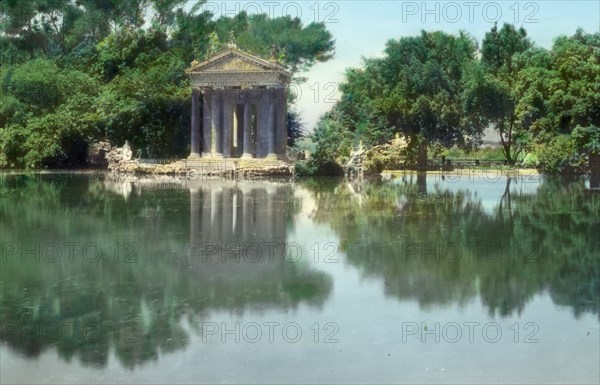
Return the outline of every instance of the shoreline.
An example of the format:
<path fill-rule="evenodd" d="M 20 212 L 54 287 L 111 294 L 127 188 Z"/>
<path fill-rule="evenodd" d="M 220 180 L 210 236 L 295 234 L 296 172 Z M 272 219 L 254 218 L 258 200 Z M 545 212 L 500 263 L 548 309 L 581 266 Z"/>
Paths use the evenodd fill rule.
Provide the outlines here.
<path fill-rule="evenodd" d="M 384 169 L 380 174 L 365 174 L 365 176 L 404 175 L 425 173 L 427 175 L 481 175 L 493 173 L 512 176 L 513 175 L 521 176 L 532 175 L 557 176 L 586 176 L 590 173 L 556 174 L 544 174 L 533 168 L 512 169 L 488 168 L 485 169 L 479 168 L 459 169 L 440 171 L 442 170 L 430 170 L 424 171 L 401 169 L 397 170 L 393 169 Z M 111 170 L 107 168 L 68 168 L 46 169 L 0 169 L 0 174 L 83 174 L 104 173 L 118 175 L 162 175 L 181 176 L 185 177 L 186 173 L 179 173 L 175 174 L 159 172 L 151 172 L 149 165 L 143 165 L 144 171 L 139 170 L 127 172 Z M 296 178 L 315 178 L 316 176 L 305 177 L 301 176 L 296 176 Z M 327 176 L 325 175 L 321 177 L 334 177 L 345 178 L 342 176 Z M 255 168 L 245 168 L 249 170 Z M 238 170 L 243 170 L 243 167 Z M 219 176 L 213 174 L 212 176 Z"/>
<path fill-rule="evenodd" d="M 393 176 L 398 175 L 403 175 L 424 173 L 427 175 L 447 175 L 451 176 L 456 175 L 462 176 L 463 175 L 488 176 L 492 173 L 496 175 L 509 176 L 528 176 L 551 175 L 540 173 L 537 169 L 527 168 L 508 169 L 492 168 L 463 168 L 465 169 L 444 170 L 446 171 L 436 170 L 421 171 L 413 170 L 383 170 L 379 175 L 389 175 Z M 584 176 L 588 174 L 573 174 L 572 175 Z"/>
<path fill-rule="evenodd" d="M 154 175 L 159 176 L 166 176 L 179 177 L 183 179 L 188 179 L 198 177 L 209 177 L 227 179 L 235 179 L 239 177 L 243 178 L 243 175 L 231 175 L 231 172 L 221 173 L 174 173 L 154 172 L 150 171 L 148 165 L 144 165 L 145 170 L 139 170 L 127 172 L 111 170 L 107 168 L 74 168 L 70 169 L 66 168 L 58 169 L 0 169 L 0 174 L 9 175 L 13 175 L 34 174 L 38 175 L 51 174 L 104 174 L 137 177 L 142 176 L 146 177 Z M 536 169 L 527 168 L 510 170 L 494 168 L 483 169 L 477 168 L 472 168 L 468 169 L 457 169 L 449 171 L 433 170 L 422 171 L 414 170 L 384 170 L 378 174 L 365 174 L 364 177 L 375 177 L 379 176 L 383 177 L 409 175 L 424 174 L 428 175 L 457 176 L 490 176 L 490 174 L 505 176 L 589 176 L 589 173 L 562 175 L 564 174 L 547 174 L 541 173 Z M 355 177 L 349 178 L 342 176 L 301 176 L 293 175 L 295 179 L 309 179 L 322 177 L 327 178 L 335 178 L 360 179 Z M 241 168 L 236 171 L 241 171 L 245 169 Z M 266 172 L 270 168 L 265 168 Z M 256 170 L 254 167 L 250 170 Z"/>

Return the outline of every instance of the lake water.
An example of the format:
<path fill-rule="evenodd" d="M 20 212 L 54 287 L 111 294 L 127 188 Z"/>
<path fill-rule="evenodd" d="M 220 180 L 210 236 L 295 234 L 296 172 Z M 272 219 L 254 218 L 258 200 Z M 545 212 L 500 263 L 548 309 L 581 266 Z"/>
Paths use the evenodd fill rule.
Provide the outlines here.
<path fill-rule="evenodd" d="M 328 179 L 292 182 L 154 179 L 127 180 L 101 173 L 87 174 L 0 174 L 0 318 L 1 324 L 0 383 L 547 383 L 596 383 L 600 382 L 600 194 L 589 190 L 586 179 L 543 178 L 533 175 L 510 178 L 488 174 L 405 176 L 361 182 Z"/>

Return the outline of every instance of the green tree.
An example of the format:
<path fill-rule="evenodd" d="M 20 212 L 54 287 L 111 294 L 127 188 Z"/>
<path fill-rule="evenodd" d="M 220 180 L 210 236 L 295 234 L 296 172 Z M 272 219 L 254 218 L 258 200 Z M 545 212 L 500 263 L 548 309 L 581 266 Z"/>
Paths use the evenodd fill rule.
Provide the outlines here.
<path fill-rule="evenodd" d="M 590 156 L 597 153 L 596 140 L 600 123 L 600 33 L 588 34 L 578 29 L 574 35 L 557 38 L 548 56 L 543 75 L 538 77 L 539 98 L 529 103 L 535 111 L 542 111 L 535 115 L 530 128 L 534 150 L 542 155 L 540 166 L 544 171 L 560 172 L 583 171 Z M 566 143 L 560 150 L 552 151 L 553 146 L 547 147 L 546 143 L 557 144 L 558 140 Z"/>
<path fill-rule="evenodd" d="M 463 145 L 469 141 L 469 136 L 477 136 L 477 132 L 470 132 L 462 120 L 463 110 L 462 97 L 467 69 L 475 60 L 476 44 L 470 36 L 462 32 L 457 35 L 451 35 L 441 32 L 423 32 L 419 36 L 402 38 L 388 41 L 382 58 L 363 60 L 363 68 L 349 69 L 341 86 L 342 96 L 338 106 L 342 117 L 339 123 L 355 135 L 354 142 L 364 141 L 368 145 L 389 141 L 397 132 L 409 137 L 409 146 L 420 166 L 424 169 L 427 158 L 427 148 L 429 144 L 437 143 L 447 146 L 454 144 Z"/>
<path fill-rule="evenodd" d="M 304 124 L 300 114 L 297 110 L 292 108 L 287 113 L 287 145 L 291 147 L 296 143 L 296 141 L 305 136 Z"/>
<path fill-rule="evenodd" d="M 158 26 L 165 28 L 173 27 L 175 24 L 177 10 L 182 8 L 187 2 L 187 0 L 149 0 L 153 10 L 154 15 L 152 21 Z M 198 3 L 202 3 L 199 0 Z"/>
<path fill-rule="evenodd" d="M 7 96 L 0 99 L 0 166 L 30 167 L 31 168 L 51 165 L 60 166 L 75 166 L 84 164 L 88 139 L 94 136 L 97 118 L 95 105 L 100 86 L 96 79 L 81 71 L 59 68 L 50 60 L 36 59 L 10 69 L 4 75 L 2 92 Z"/>
<path fill-rule="evenodd" d="M 326 62 L 333 57 L 335 49 L 335 42 L 332 35 L 326 28 L 324 23 L 311 23 L 304 26 L 299 18 L 293 18 L 286 16 L 272 18 L 265 14 L 261 14 L 249 16 L 246 12 L 241 12 L 233 17 L 221 17 L 215 21 L 215 30 L 221 42 L 229 42 L 231 32 L 233 32 L 236 44 L 242 49 L 265 58 L 271 58 L 271 44 L 276 44 L 284 55 L 281 59 L 282 63 L 295 75 L 308 70 L 318 62 Z"/>
<path fill-rule="evenodd" d="M 519 104 L 525 96 L 518 85 L 519 73 L 524 69 L 515 64 L 516 55 L 524 52 L 531 48 L 532 44 L 528 38 L 525 30 L 521 28 L 517 30 L 513 25 L 505 24 L 499 31 L 495 24 L 491 31 L 486 34 L 482 42 L 481 55 L 481 61 L 487 73 L 472 91 L 478 95 L 473 98 L 479 98 L 480 104 L 475 109 L 469 112 L 480 114 L 497 130 L 505 157 L 511 163 L 515 163 L 520 153 L 525 149 L 526 135 L 526 128 L 522 125 L 518 114 Z"/>
<path fill-rule="evenodd" d="M 202 0 L 189 4 L 182 0 L 39 0 L 24 1 L 9 0 L 2 3 L 2 23 L 0 27 L 0 85 L 2 93 L 0 100 L 0 166 L 33 167 L 78 164 L 88 142 L 107 138 L 112 144 L 121 145 L 127 140 L 146 156 L 179 157 L 189 153 L 189 81 L 184 71 L 193 60 L 203 60 L 225 46 L 232 30 L 236 32 L 240 48 L 270 59 L 270 44 L 277 43 L 282 54 L 278 59 L 298 76 L 313 65 L 331 58 L 334 50 L 334 39 L 321 22 L 303 26 L 299 18 L 282 17 L 271 19 L 264 15 L 249 17 L 245 12 L 235 17 L 213 20 L 211 13 L 201 11 Z M 302 126 L 299 114 L 289 107 L 290 145 L 302 134 Z M 87 106 L 89 110 L 84 112 L 81 106 Z"/>

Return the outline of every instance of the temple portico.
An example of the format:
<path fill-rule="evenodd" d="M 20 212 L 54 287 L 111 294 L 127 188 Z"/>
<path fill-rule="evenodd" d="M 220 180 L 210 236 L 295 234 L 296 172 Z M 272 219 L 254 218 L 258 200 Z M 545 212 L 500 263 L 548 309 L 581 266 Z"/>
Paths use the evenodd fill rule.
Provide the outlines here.
<path fill-rule="evenodd" d="M 233 44 L 229 44 L 227 49 L 200 63 L 195 62 L 186 72 L 190 76 L 192 85 L 191 152 L 188 159 L 211 158 L 236 158 L 249 159 L 254 158 L 285 159 L 287 136 L 287 120 L 286 101 L 287 89 L 291 76 L 284 67 L 275 61 L 268 61 L 251 55 L 240 50 Z"/>

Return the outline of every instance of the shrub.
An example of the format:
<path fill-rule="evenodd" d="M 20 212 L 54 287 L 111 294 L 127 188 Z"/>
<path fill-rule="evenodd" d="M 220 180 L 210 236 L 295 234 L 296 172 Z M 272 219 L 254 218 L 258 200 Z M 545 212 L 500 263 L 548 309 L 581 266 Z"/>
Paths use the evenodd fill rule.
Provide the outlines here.
<path fill-rule="evenodd" d="M 542 172 L 550 174 L 569 173 L 573 171 L 572 162 L 573 155 L 575 151 L 575 146 L 569 135 L 558 135 L 547 142 L 542 144 L 538 144 L 534 146 L 534 151 L 537 155 L 539 162 L 538 167 Z"/>
<path fill-rule="evenodd" d="M 27 117 L 28 110 L 27 105 L 23 103 L 13 96 L 11 95 L 1 95 L 0 100 L 0 127 L 5 127 L 11 124 L 23 124 Z"/>
<path fill-rule="evenodd" d="M 320 162 L 313 158 L 307 160 L 297 161 L 295 164 L 295 171 L 297 176 L 305 177 L 306 176 L 344 176 L 344 170 L 342 166 L 332 160 L 327 160 Z"/>
<path fill-rule="evenodd" d="M 301 177 L 310 176 L 316 176 L 318 171 L 318 168 L 315 163 L 312 159 L 307 159 L 309 160 L 301 160 L 296 162 L 295 165 L 295 171 L 296 175 Z"/>
<path fill-rule="evenodd" d="M 10 125 L 4 128 L 0 128 L 0 168 L 13 167 L 23 167 L 19 160 L 25 155 L 25 149 L 22 147 L 27 135 L 22 127 L 17 125 Z"/>
<path fill-rule="evenodd" d="M 42 110 L 51 110 L 63 103 L 69 90 L 61 86 L 64 79 L 58 67 L 50 60 L 36 59 L 17 67 L 12 74 L 7 85 L 7 91 L 14 96 L 20 101 Z"/>

